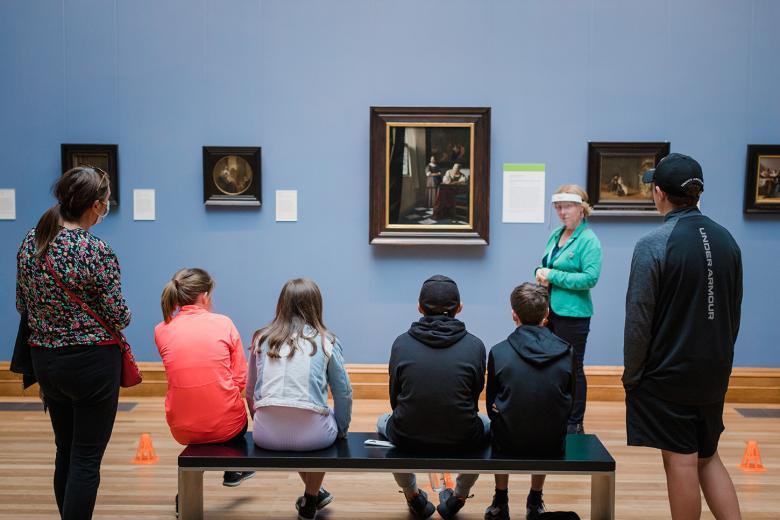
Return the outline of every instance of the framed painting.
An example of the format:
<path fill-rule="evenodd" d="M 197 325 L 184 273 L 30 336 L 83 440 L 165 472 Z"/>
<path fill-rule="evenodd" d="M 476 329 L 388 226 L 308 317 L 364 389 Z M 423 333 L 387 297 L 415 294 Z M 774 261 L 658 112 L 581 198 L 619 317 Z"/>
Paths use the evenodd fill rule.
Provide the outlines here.
<path fill-rule="evenodd" d="M 111 207 L 119 206 L 118 165 L 118 145 L 114 144 L 61 144 L 61 155 L 62 173 L 70 169 L 80 166 L 90 166 L 99 168 L 105 171 L 109 175 L 110 195 L 109 199 Z"/>
<path fill-rule="evenodd" d="M 747 167 L 744 213 L 780 213 L 780 144 L 775 145 L 748 145 L 747 152 Z"/>
<path fill-rule="evenodd" d="M 488 245 L 489 234 L 490 108 L 398 107 L 370 107 L 370 194 L 369 243 L 397 245 Z"/>
<path fill-rule="evenodd" d="M 626 216 L 660 216 L 653 202 L 651 185 L 641 182 L 644 172 L 655 167 L 662 158 L 669 154 L 670 142 L 588 142 L 588 167 L 587 186 L 589 200 L 594 209 L 593 215 Z"/>
<path fill-rule="evenodd" d="M 203 165 L 204 203 L 208 206 L 261 206 L 261 147 L 229 147 L 203 146 Z"/>

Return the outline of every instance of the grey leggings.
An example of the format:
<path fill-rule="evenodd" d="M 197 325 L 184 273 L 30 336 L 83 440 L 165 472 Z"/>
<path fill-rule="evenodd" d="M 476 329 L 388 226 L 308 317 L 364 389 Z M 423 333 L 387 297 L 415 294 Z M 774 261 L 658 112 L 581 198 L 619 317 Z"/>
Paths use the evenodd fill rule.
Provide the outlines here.
<path fill-rule="evenodd" d="M 455 495 L 462 497 L 467 497 L 471 489 L 479 477 L 479 474 L 458 474 L 456 480 Z M 416 475 L 413 473 L 393 473 L 396 482 L 406 494 L 411 494 L 417 491 Z M 385 413 L 378 418 L 376 431 L 387 438 L 387 424 L 392 413 Z M 484 425 L 485 438 L 488 438 L 490 431 L 490 421 L 488 417 L 482 414 L 478 414 Z"/>

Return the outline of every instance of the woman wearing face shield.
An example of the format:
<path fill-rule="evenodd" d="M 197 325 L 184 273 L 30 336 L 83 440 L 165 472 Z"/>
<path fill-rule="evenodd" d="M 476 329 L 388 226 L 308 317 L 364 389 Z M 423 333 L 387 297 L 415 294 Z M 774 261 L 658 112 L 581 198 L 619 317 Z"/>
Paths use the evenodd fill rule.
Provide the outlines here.
<path fill-rule="evenodd" d="M 121 291 L 120 269 L 116 255 L 106 243 L 89 232 L 90 228 L 108 215 L 110 190 L 108 175 L 98 168 L 78 167 L 65 172 L 54 185 L 54 193 L 58 202 L 43 214 L 36 227 L 27 233 L 17 255 L 16 299 L 18 312 L 27 317 L 30 333 L 28 341 L 32 363 L 53 428 L 56 447 L 54 482 L 55 499 L 62 519 L 91 519 L 99 486 L 101 461 L 111 434 L 117 409 L 121 368 L 120 347 L 113 338 L 115 332 L 125 328 L 130 323 L 130 312 Z M 108 331 L 70 297 L 63 287 L 74 293 L 114 330 Z"/>
<path fill-rule="evenodd" d="M 572 345 L 577 363 L 576 371 L 577 377 L 572 411 L 568 424 L 568 433 L 584 433 L 583 423 L 586 403 L 587 384 L 583 369 L 583 361 L 593 308 L 590 291 L 597 283 L 601 271 L 602 253 L 600 242 L 586 221 L 592 209 L 587 200 L 587 193 L 577 185 L 569 184 L 560 187 L 552 196 L 552 203 L 562 225 L 553 231 L 548 240 L 541 264 L 535 271 L 537 282 L 548 287 L 550 292 L 549 328 L 558 336 Z"/>

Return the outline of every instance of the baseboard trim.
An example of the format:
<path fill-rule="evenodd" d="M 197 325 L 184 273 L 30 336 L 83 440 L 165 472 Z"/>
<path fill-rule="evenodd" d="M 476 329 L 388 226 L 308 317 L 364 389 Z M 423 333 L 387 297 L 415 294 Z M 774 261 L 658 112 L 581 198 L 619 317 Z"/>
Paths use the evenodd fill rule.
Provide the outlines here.
<path fill-rule="evenodd" d="M 780 368 L 759 368 L 741 367 L 733 369 L 726 401 L 730 403 L 755 403 L 780 404 Z M 388 399 L 388 379 L 387 366 L 380 364 L 347 364 L 346 368 L 352 384 L 354 399 Z M 622 367 L 614 366 L 588 366 L 584 368 L 588 379 L 588 401 L 621 401 L 625 398 L 621 381 Z M 167 382 L 164 370 L 161 362 L 142 362 L 138 364 L 145 379 L 139 386 L 121 389 L 121 396 L 138 397 L 164 396 L 167 389 Z M 20 376 L 9 371 L 10 362 L 0 362 L 0 396 L 38 396 L 37 384 L 22 392 Z"/>

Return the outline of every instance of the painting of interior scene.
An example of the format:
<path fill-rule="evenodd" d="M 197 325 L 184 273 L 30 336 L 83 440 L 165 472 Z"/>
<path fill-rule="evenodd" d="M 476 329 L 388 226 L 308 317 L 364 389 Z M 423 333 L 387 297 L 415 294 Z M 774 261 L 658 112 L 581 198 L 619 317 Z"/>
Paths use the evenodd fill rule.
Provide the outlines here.
<path fill-rule="evenodd" d="M 216 186 L 224 195 L 239 195 L 243 193 L 250 187 L 253 175 L 251 167 L 245 159 L 238 156 L 230 155 L 222 158 L 216 163 L 213 169 L 213 179 Z"/>
<path fill-rule="evenodd" d="M 652 196 L 651 185 L 641 182 L 644 172 L 655 167 L 655 154 L 633 153 L 603 153 L 601 156 L 600 202 L 639 201 L 647 201 L 652 203 Z"/>
<path fill-rule="evenodd" d="M 470 225 L 471 202 L 471 128 L 454 126 L 391 126 L 389 134 L 388 200 L 388 223 L 403 225 Z"/>
<path fill-rule="evenodd" d="M 756 202 L 766 204 L 780 204 L 780 156 L 759 156 L 756 189 Z"/>

